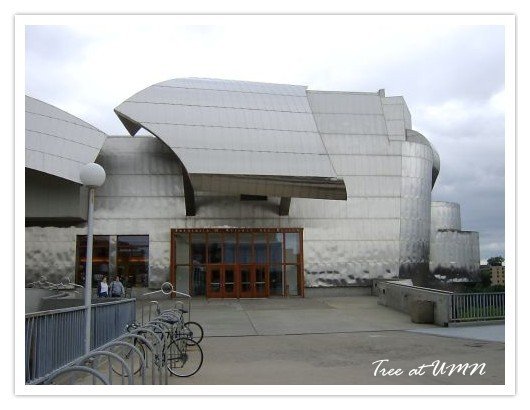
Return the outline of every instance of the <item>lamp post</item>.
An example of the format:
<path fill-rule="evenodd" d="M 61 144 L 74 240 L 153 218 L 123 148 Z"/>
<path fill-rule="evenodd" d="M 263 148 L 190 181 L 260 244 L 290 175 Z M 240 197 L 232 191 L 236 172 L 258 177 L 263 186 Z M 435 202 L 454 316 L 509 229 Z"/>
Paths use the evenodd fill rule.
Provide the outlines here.
<path fill-rule="evenodd" d="M 86 258 L 85 281 L 85 307 L 86 311 L 85 316 L 85 354 L 90 351 L 91 327 L 91 303 L 92 281 L 92 266 L 93 244 L 93 223 L 94 195 L 95 189 L 104 183 L 106 176 L 104 169 L 99 165 L 95 163 L 88 163 L 81 168 L 80 173 L 80 179 L 83 185 L 88 188 L 88 206 L 87 229 L 87 245 Z"/>

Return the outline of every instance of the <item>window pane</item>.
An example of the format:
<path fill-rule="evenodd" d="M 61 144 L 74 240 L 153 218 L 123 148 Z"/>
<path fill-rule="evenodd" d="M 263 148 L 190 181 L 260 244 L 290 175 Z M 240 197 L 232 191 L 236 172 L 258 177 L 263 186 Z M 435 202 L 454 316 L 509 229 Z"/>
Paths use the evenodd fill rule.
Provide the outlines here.
<path fill-rule="evenodd" d="M 191 239 L 192 243 L 191 246 L 192 260 L 192 264 L 201 264 L 201 265 L 206 263 L 206 248 L 205 233 L 194 233 L 191 235 Z"/>
<path fill-rule="evenodd" d="M 236 234 L 234 233 L 225 233 L 224 236 L 224 263 L 234 263 L 235 261 L 236 249 Z"/>
<path fill-rule="evenodd" d="M 143 287 L 148 287 L 149 257 L 149 235 L 135 235 L 127 236 L 123 235 L 117 237 L 117 273 L 120 277 L 125 287 L 132 287 L 136 286 Z"/>
<path fill-rule="evenodd" d="M 252 246 L 252 234 L 248 233 L 239 233 L 238 259 L 239 263 L 253 263 Z"/>
<path fill-rule="evenodd" d="M 109 236 L 102 236 L 98 235 L 93 237 L 92 275 L 92 287 L 97 287 L 98 283 L 106 276 L 108 279 L 109 271 Z M 76 280 L 78 284 L 84 285 L 85 281 L 87 244 L 87 236 L 77 236 L 78 246 L 78 260 L 76 266 Z"/>
<path fill-rule="evenodd" d="M 286 263 L 299 263 L 300 248 L 299 239 L 300 235 L 297 233 L 285 233 L 285 241 Z"/>
<path fill-rule="evenodd" d="M 192 295 L 205 295 L 206 289 L 206 272 L 205 268 L 206 256 L 206 235 L 203 233 L 191 233 L 191 239 L 192 277 Z"/>
<path fill-rule="evenodd" d="M 191 266 L 192 271 L 192 275 L 191 279 L 192 283 L 191 290 L 191 295 L 197 296 L 201 295 L 205 295 L 206 291 L 206 271 L 204 265 L 197 263 Z"/>
<path fill-rule="evenodd" d="M 175 290 L 179 292 L 188 293 L 190 289 L 189 288 L 189 277 L 190 269 L 189 265 L 182 265 L 176 267 L 176 274 L 175 272 L 176 283 Z"/>
<path fill-rule="evenodd" d="M 272 295 L 283 295 L 282 272 L 282 265 L 271 265 L 270 267 L 269 276 L 270 280 L 269 285 L 269 293 Z"/>
<path fill-rule="evenodd" d="M 267 249 L 267 233 L 254 233 L 254 244 L 256 263 L 261 263 L 265 264 L 268 260 Z"/>
<path fill-rule="evenodd" d="M 175 235 L 176 257 L 176 264 L 189 264 L 189 253 L 190 249 L 189 242 L 189 235 L 186 233 L 178 233 Z"/>
<path fill-rule="evenodd" d="M 270 233 L 269 236 L 270 258 L 270 263 L 272 264 L 279 263 L 283 263 L 283 233 Z"/>
<path fill-rule="evenodd" d="M 296 265 L 286 265 L 285 268 L 285 276 L 286 286 L 288 286 L 289 290 L 289 295 L 298 295 L 298 279 L 297 281 L 298 266 Z"/>
<path fill-rule="evenodd" d="M 215 233 L 209 233 L 208 236 L 208 263 L 221 263 L 222 259 L 222 235 Z"/>

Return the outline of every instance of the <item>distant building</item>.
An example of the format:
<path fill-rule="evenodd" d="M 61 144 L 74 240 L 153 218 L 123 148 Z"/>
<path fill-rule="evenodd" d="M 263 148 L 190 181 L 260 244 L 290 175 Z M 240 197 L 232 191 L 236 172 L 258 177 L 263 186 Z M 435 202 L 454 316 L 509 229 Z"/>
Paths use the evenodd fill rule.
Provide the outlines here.
<path fill-rule="evenodd" d="M 500 285 L 504 286 L 505 284 L 505 267 L 503 266 L 491 266 L 491 285 Z"/>

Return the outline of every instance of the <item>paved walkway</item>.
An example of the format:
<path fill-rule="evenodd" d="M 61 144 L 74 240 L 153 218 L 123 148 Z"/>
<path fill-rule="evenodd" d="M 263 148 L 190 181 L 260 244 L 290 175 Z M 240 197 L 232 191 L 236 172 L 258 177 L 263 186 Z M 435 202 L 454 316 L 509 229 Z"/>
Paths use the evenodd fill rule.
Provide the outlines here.
<path fill-rule="evenodd" d="M 170 378 L 170 384 L 185 385 L 323 385 L 404 384 L 504 384 L 504 326 L 446 328 L 412 323 L 409 315 L 378 305 L 376 297 L 347 297 L 267 299 L 257 300 L 217 300 L 193 299 L 191 319 L 203 325 L 206 337 L 201 344 L 204 354 L 204 364 L 199 373 L 189 378 Z M 486 374 L 436 374 L 433 363 L 459 364 L 485 363 Z M 388 360 L 384 366 L 404 369 L 401 376 L 374 375 L 377 360 Z M 424 375 L 409 375 L 410 371 L 426 364 Z M 165 301 L 163 307 L 170 307 L 172 302 Z"/>
<path fill-rule="evenodd" d="M 408 315 L 377 304 L 377 298 L 369 296 L 357 296 L 353 297 L 252 299 L 231 300 L 193 299 L 190 319 L 201 323 L 205 330 L 205 335 L 209 337 L 226 336 L 286 335 L 303 334 L 336 333 L 367 331 L 422 329 L 437 327 L 433 325 L 421 325 L 412 323 Z M 171 306 L 166 300 L 161 309 Z M 147 309 L 143 316 L 147 317 Z M 140 310 L 137 317 L 141 318 Z"/>
<path fill-rule="evenodd" d="M 479 325 L 475 326 L 471 325 L 472 326 L 426 329 L 415 329 L 410 331 L 412 332 L 421 333 L 453 338 L 477 340 L 483 341 L 500 342 L 504 343 L 505 339 L 505 325 Z"/>

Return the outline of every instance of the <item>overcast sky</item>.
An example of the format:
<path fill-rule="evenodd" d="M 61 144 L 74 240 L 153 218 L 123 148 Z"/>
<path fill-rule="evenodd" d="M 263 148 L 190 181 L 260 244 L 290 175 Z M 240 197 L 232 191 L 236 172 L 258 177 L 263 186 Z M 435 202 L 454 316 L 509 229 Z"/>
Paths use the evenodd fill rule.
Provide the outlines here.
<path fill-rule="evenodd" d="M 309 89 L 375 92 L 384 87 L 387 96 L 403 95 L 411 112 L 413 128 L 426 136 L 440 153 L 441 170 L 433 192 L 433 200 L 460 202 L 463 229 L 480 232 L 481 260 L 504 253 L 504 28 L 500 26 L 470 26 L 405 22 L 396 17 L 394 25 L 386 21 L 369 25 L 344 17 L 319 25 L 314 19 L 307 23 L 274 17 L 240 24 L 229 24 L 220 18 L 213 24 L 186 26 L 180 22 L 70 26 L 26 26 L 26 94 L 50 103 L 90 123 L 111 135 L 126 135 L 125 131 L 112 109 L 135 93 L 157 82 L 180 77 L 202 77 L 306 85 Z"/>

